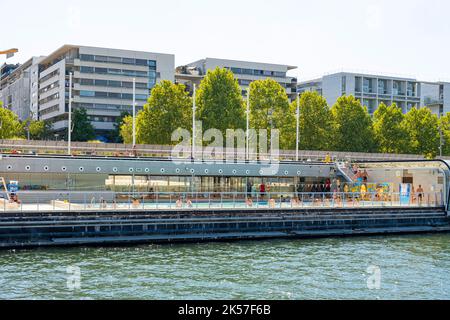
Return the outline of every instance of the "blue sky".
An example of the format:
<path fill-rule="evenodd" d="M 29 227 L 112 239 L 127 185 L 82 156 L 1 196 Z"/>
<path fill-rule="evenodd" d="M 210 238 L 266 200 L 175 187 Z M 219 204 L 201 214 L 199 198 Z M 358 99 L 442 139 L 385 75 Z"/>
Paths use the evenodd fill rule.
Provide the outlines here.
<path fill-rule="evenodd" d="M 370 1 L 358 0 L 323 1 L 283 0 L 270 1 L 242 0 L 213 1 L 199 0 L 132 0 L 122 1 L 87 0 L 70 1 L 42 0 L 38 1 L 20 0 L 0 0 L 0 12 L 2 28 L 0 39 L 0 48 L 18 47 L 21 52 L 10 62 L 22 62 L 33 55 L 47 54 L 64 44 L 78 44 L 170 53 L 176 54 L 176 64 L 180 65 L 205 57 L 215 57 L 297 65 L 299 69 L 292 74 L 303 80 L 336 70 L 344 69 L 379 72 L 418 77 L 425 80 L 450 80 L 450 0 L 386 0 Z M 1 56 L 0 63 L 6 60 Z"/>

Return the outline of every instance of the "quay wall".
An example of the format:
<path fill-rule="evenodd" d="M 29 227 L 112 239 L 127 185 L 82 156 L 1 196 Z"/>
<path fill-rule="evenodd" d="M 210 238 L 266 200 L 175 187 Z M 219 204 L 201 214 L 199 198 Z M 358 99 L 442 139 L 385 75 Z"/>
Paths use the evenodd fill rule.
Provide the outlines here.
<path fill-rule="evenodd" d="M 6 213 L 0 215 L 0 249 L 25 248 L 57 246 L 116 245 L 125 245 L 151 243 L 193 242 L 212 241 L 251 240 L 274 238 L 300 238 L 422 233 L 450 231 L 450 220 L 443 208 L 403 208 L 359 209 L 251 210 L 168 211 L 159 213 L 135 212 L 112 213 L 106 212 L 40 213 Z"/>

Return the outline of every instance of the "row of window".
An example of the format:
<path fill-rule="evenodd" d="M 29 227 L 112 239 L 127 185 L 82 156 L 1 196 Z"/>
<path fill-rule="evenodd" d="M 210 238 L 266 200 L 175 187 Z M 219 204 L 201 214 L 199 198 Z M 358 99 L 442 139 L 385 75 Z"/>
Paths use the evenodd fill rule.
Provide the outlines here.
<path fill-rule="evenodd" d="M 140 77 L 151 78 L 156 80 L 156 75 L 157 77 L 156 71 L 150 70 L 148 71 L 150 72 L 142 71 L 128 70 L 107 68 L 91 67 L 82 66 L 80 67 L 80 71 L 81 73 L 98 74 L 103 74 L 114 75 L 123 76 Z"/>
<path fill-rule="evenodd" d="M 120 81 L 107 80 L 81 79 L 80 82 L 81 85 L 92 86 L 113 87 L 130 88 L 134 87 L 132 82 Z M 144 83 L 136 82 L 135 86 L 137 90 L 138 89 L 149 89 L 147 83 Z"/>
<path fill-rule="evenodd" d="M 152 60 L 140 59 L 129 58 L 119 57 L 106 56 L 96 55 L 81 54 L 80 56 L 80 60 L 85 61 L 97 62 L 104 63 L 114 63 L 121 64 L 134 65 L 143 66 L 156 67 L 156 61 Z"/>
<path fill-rule="evenodd" d="M 110 104 L 106 104 L 86 103 L 81 103 L 80 102 L 79 107 L 87 109 L 94 109 L 111 110 L 115 110 L 128 111 L 132 110 L 132 105 L 124 105 Z"/>
<path fill-rule="evenodd" d="M 286 73 L 284 72 L 273 71 L 263 70 L 247 69 L 243 68 L 227 67 L 225 68 L 230 70 L 235 74 L 250 75 L 257 76 L 278 77 L 286 77 Z"/>
<path fill-rule="evenodd" d="M 87 117 L 89 121 L 98 122 L 115 122 L 116 117 L 100 116 L 89 116 Z"/>
<path fill-rule="evenodd" d="M 51 107 L 45 109 L 41 111 L 39 111 L 39 116 L 41 116 L 55 112 L 59 110 L 59 104 L 58 104 L 56 105 L 55 105 Z"/>
<path fill-rule="evenodd" d="M 134 95 L 126 93 L 102 92 L 100 91 L 95 91 L 81 90 L 79 94 L 82 97 L 103 98 L 115 99 L 132 100 Z M 148 98 L 148 95 L 136 94 L 135 96 L 136 100 L 145 100 L 145 102 Z"/>
<path fill-rule="evenodd" d="M 56 70 L 52 72 L 40 79 L 41 84 L 42 83 L 60 74 L 59 71 L 59 69 Z"/>
<path fill-rule="evenodd" d="M 55 88 L 59 88 L 59 81 L 57 81 L 39 90 L 39 94 L 42 94 L 46 92 Z"/>
<path fill-rule="evenodd" d="M 56 93 L 39 101 L 40 104 L 44 104 L 53 100 L 58 99 L 59 99 L 59 93 L 60 92 Z"/>

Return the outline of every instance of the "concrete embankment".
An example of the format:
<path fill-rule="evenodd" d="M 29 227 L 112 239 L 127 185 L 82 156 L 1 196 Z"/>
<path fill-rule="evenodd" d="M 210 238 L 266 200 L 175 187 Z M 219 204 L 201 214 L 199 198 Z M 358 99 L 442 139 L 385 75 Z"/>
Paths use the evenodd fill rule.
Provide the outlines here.
<path fill-rule="evenodd" d="M 186 211 L 142 212 L 114 212 L 46 213 L 10 213 L 0 214 L 0 249 L 59 246 L 110 245 L 122 245 L 146 243 L 161 243 L 240 240 L 278 238 L 299 238 L 424 233 L 450 231 L 450 220 L 443 208 L 396 208 L 364 209 L 360 208 L 348 209 L 318 209 L 278 210 L 204 210 L 190 212 Z"/>

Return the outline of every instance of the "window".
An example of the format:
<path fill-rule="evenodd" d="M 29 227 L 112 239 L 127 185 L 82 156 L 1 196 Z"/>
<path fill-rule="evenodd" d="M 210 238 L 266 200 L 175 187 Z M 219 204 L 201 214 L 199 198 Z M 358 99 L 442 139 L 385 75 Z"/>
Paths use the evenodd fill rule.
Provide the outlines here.
<path fill-rule="evenodd" d="M 135 64 L 138 65 L 143 66 L 147 66 L 148 64 L 147 60 L 140 59 L 136 59 L 136 60 Z"/>
<path fill-rule="evenodd" d="M 81 60 L 84 61 L 94 61 L 94 55 L 81 54 L 80 57 Z"/>
<path fill-rule="evenodd" d="M 112 87 L 121 87 L 121 83 L 120 81 L 116 81 L 110 80 L 109 82 L 108 80 L 108 85 Z"/>
<path fill-rule="evenodd" d="M 147 95 L 137 94 L 136 96 L 136 100 L 147 100 L 148 98 L 148 96 Z"/>
<path fill-rule="evenodd" d="M 87 85 L 91 86 L 94 85 L 94 80 L 90 79 L 81 79 L 81 85 Z"/>
<path fill-rule="evenodd" d="M 109 63 L 119 63 L 119 65 L 122 61 L 123 60 L 119 57 L 107 57 L 108 64 Z"/>
<path fill-rule="evenodd" d="M 149 86 L 145 83 L 136 83 L 136 88 L 139 89 L 147 89 L 148 87 Z"/>
<path fill-rule="evenodd" d="M 111 98 L 115 99 L 119 99 L 121 98 L 121 94 L 119 93 L 108 93 L 108 97 Z"/>
<path fill-rule="evenodd" d="M 95 97 L 98 98 L 106 98 L 108 97 L 108 93 L 106 92 L 95 92 Z"/>
<path fill-rule="evenodd" d="M 83 73 L 94 73 L 94 69 L 93 67 L 89 67 L 81 66 L 80 68 L 80 72 Z"/>
<path fill-rule="evenodd" d="M 152 60 L 148 60 L 148 66 L 151 67 L 156 67 L 156 61 Z"/>
<path fill-rule="evenodd" d="M 123 64 L 127 64 L 132 65 L 136 64 L 136 63 L 135 59 L 127 58 L 123 58 L 122 61 Z"/>
<path fill-rule="evenodd" d="M 99 67 L 95 68 L 95 73 L 102 74 L 106 74 L 108 73 L 108 69 L 106 68 L 97 68 Z"/>
<path fill-rule="evenodd" d="M 83 90 L 81 91 L 80 92 L 80 96 L 83 97 L 92 97 L 96 96 L 96 93 L 93 91 L 89 91 Z"/>
<path fill-rule="evenodd" d="M 95 80 L 95 85 L 98 86 L 108 86 L 108 81 L 106 80 Z"/>
<path fill-rule="evenodd" d="M 133 87 L 133 83 L 131 82 L 122 82 L 122 87 L 127 88 L 131 88 Z"/>
<path fill-rule="evenodd" d="M 95 58 L 94 58 L 96 62 L 106 62 L 108 61 L 108 57 L 104 56 L 97 56 L 99 55 L 95 56 Z"/>
<path fill-rule="evenodd" d="M 131 94 L 124 94 L 126 93 L 122 94 L 122 99 L 131 100 L 133 99 L 133 95 Z"/>
<path fill-rule="evenodd" d="M 346 76 L 343 76 L 342 79 L 342 93 L 345 94 L 346 92 Z"/>

